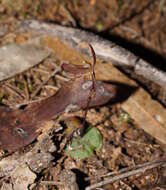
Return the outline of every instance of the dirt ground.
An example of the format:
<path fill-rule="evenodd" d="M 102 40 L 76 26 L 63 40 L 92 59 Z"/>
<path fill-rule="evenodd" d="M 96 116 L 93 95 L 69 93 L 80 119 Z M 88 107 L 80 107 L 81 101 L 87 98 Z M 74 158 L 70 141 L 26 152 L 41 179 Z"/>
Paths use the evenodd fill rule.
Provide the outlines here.
<path fill-rule="evenodd" d="M 17 20 L 34 18 L 50 22 L 77 27 L 94 31 L 105 36 L 115 36 L 141 46 L 155 52 L 163 58 L 166 57 L 166 29 L 165 25 L 166 17 L 166 0 L 134 0 L 116 0 L 109 1 L 105 0 L 86 0 L 82 1 L 76 0 L 69 1 L 61 0 L 35 1 L 15 0 L 14 3 L 9 0 L 0 0 L 0 27 L 9 32 L 5 36 L 1 36 L 0 43 L 3 45 L 22 39 L 23 38 L 16 38 L 12 34 L 12 27 Z M 95 126 L 100 132 L 102 136 L 102 147 L 100 151 L 96 151 L 93 156 L 82 160 L 75 160 L 65 154 L 63 149 L 69 132 L 72 125 L 76 122 L 76 128 L 82 121 L 78 117 L 81 113 L 76 113 L 70 122 L 63 120 L 59 122 L 60 130 L 53 130 L 52 134 L 52 138 L 57 150 L 53 153 L 54 159 L 49 166 L 37 174 L 37 178 L 34 184 L 28 188 L 32 190 L 45 190 L 64 189 L 58 184 L 48 185 L 49 183 L 45 185 L 43 181 L 61 181 L 61 183 L 67 183 L 60 178 L 64 178 L 63 171 L 69 170 L 74 173 L 70 175 L 76 175 L 76 184 L 83 190 L 89 185 L 107 178 L 110 172 L 121 171 L 128 166 L 128 171 L 137 165 L 153 161 L 165 155 L 165 147 L 158 142 L 152 137 L 144 132 L 143 130 L 139 129 L 133 119 L 121 109 L 120 104 L 104 106 L 96 109 L 90 109 L 87 116 L 87 125 Z M 47 82 L 37 94 L 35 91 L 40 84 L 48 78 L 49 74 L 55 67 L 61 65 L 62 61 L 53 54 L 37 66 L 0 84 L 0 103 L 8 106 L 13 107 L 26 101 L 38 100 L 52 95 L 61 87 L 61 83 L 67 81 L 68 77 L 62 73 L 58 73 Z M 166 178 L 166 172 L 164 168 L 157 167 L 106 185 L 101 189 L 116 190 L 121 189 L 128 190 L 132 189 L 134 190 L 138 189 L 142 190 L 147 189 L 166 189 L 165 176 Z M 10 179 L 5 179 L 7 183 Z"/>
<path fill-rule="evenodd" d="M 34 18 L 43 20 L 51 22 L 56 22 L 65 25 L 75 26 L 91 30 L 102 33 L 106 33 L 107 38 L 110 35 L 115 35 L 122 38 L 134 43 L 139 44 L 145 47 L 158 53 L 164 57 L 166 56 L 166 47 L 165 43 L 166 39 L 165 31 L 166 9 L 166 4 L 165 0 L 138 0 L 134 1 L 130 0 L 113 0 L 109 1 L 105 0 L 98 1 L 94 0 L 87 0 L 83 1 L 77 0 L 67 1 L 63 0 L 35 1 L 16 0 L 15 3 L 7 0 L 0 0 L 0 18 L 1 22 L 6 22 L 11 19 L 27 19 Z"/>

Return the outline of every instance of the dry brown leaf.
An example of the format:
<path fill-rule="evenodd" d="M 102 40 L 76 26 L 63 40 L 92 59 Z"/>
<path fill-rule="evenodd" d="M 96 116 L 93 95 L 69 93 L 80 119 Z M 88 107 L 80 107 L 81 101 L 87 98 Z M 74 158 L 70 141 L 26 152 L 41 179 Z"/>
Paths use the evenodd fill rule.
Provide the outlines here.
<path fill-rule="evenodd" d="M 19 109 L 15 110 L 10 109 L 6 107 L 0 107 L 0 148 L 9 152 L 12 152 L 31 143 L 40 133 L 42 129 L 42 123 L 51 119 L 65 112 L 78 111 L 76 110 L 86 109 L 84 118 L 86 118 L 87 111 L 89 107 L 93 107 L 98 106 L 105 104 L 109 101 L 116 101 L 119 91 L 119 87 L 115 84 L 109 84 L 95 79 L 95 75 L 94 68 L 96 61 L 95 53 L 91 45 L 89 45 L 92 52 L 93 58 L 93 63 L 91 67 L 91 80 L 87 78 L 86 74 L 82 74 L 80 77 L 72 79 L 64 84 L 56 94 L 46 99 L 36 103 L 32 103 L 23 110 Z M 62 67 L 64 71 L 75 73 L 79 73 L 86 70 L 81 66 L 71 66 L 64 64 Z"/>

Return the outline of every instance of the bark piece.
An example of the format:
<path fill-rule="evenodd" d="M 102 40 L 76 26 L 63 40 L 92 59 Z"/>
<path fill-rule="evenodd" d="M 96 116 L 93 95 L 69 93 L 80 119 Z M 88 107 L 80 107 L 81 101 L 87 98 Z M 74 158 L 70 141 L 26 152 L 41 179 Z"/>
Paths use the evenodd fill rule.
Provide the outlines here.
<path fill-rule="evenodd" d="M 2 184 L 1 190 L 13 190 L 12 186 L 13 185 L 5 182 Z"/>
<path fill-rule="evenodd" d="M 21 45 L 13 44 L 7 45 L 0 48 L 0 60 L 1 64 L 0 69 L 0 81 L 6 79 L 24 71 L 30 68 L 39 63 L 44 59 L 50 54 L 50 51 L 49 51 L 38 46 L 34 43 L 34 45 L 31 41 L 31 44 L 26 43 Z"/>
<path fill-rule="evenodd" d="M 159 104 L 150 97 L 151 96 L 147 94 L 146 91 L 140 88 L 135 94 L 130 97 L 129 98 L 127 101 L 122 104 L 122 108 L 127 112 L 131 114 L 130 115 L 142 129 L 157 139 L 164 144 L 166 144 L 166 111 L 163 106 Z"/>
<path fill-rule="evenodd" d="M 66 43 L 72 47 L 72 48 L 76 49 L 82 53 L 88 54 L 87 42 L 93 46 L 97 56 L 103 60 L 110 62 L 115 65 L 118 66 L 126 72 L 138 79 L 142 84 L 147 86 L 148 89 L 150 83 L 154 83 L 158 87 L 159 85 L 160 91 L 161 96 L 158 96 L 159 100 L 166 106 L 166 73 L 163 71 L 158 69 L 149 63 L 144 60 L 112 42 L 101 38 L 94 34 L 77 29 L 56 25 L 49 24 L 32 20 L 28 21 L 20 22 L 17 28 L 18 31 L 22 31 L 28 30 L 34 33 L 49 36 L 55 37 Z M 145 84 L 145 80 L 148 82 Z"/>

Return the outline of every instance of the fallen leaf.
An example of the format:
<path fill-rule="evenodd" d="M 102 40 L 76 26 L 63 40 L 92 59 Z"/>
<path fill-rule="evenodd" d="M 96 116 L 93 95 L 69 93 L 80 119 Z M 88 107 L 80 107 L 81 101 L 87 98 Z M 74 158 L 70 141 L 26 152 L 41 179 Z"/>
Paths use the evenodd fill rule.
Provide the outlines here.
<path fill-rule="evenodd" d="M 92 87 L 94 85 L 92 81 L 86 75 L 82 75 L 82 76 L 71 80 L 65 83 L 56 94 L 46 99 L 36 103 L 32 103 L 23 110 L 19 109 L 18 110 L 14 110 L 4 107 L 0 107 L 0 148 L 9 152 L 12 152 L 31 143 L 41 132 L 43 125 L 41 124 L 65 112 L 76 111 L 82 109 L 87 109 L 87 102 L 91 93 Z M 88 105 L 88 108 L 93 107 L 104 105 L 110 101 L 115 101 L 119 92 L 119 86 L 116 84 L 112 84 L 97 80 L 95 83 L 95 90 L 92 98 Z"/>

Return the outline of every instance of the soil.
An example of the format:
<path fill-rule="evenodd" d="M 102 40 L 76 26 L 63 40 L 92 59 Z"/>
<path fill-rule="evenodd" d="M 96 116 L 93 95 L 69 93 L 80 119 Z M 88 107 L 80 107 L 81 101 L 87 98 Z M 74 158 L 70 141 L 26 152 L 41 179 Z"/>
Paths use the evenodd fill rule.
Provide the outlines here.
<path fill-rule="evenodd" d="M 138 0 L 134 1 L 130 0 L 113 0 L 109 1 L 105 0 L 98 1 L 94 0 L 87 0 L 83 1 L 75 0 L 70 1 L 60 0 L 55 0 L 43 1 L 45 0 L 36 1 L 28 0 L 30 1 L 20 0 L 16 0 L 14 4 L 9 1 L 0 0 L 0 17 L 1 22 L 7 22 L 7 19 L 29 19 L 34 18 L 51 22 L 56 22 L 64 25 L 68 25 L 80 27 L 86 29 L 92 30 L 101 33 L 106 33 L 107 38 L 110 36 L 117 36 L 127 40 L 125 41 L 130 42 L 135 44 L 139 44 L 144 47 L 148 49 L 153 50 L 164 57 L 166 56 L 166 43 L 165 45 L 166 37 L 165 32 L 166 9 L 166 0 Z"/>
<path fill-rule="evenodd" d="M 45 0 L 35 1 L 16 0 L 14 4 L 13 2 L 0 0 L 0 29 L 7 30 L 6 34 L 1 36 L 0 43 L 2 45 L 16 41 L 17 43 L 30 36 L 18 37 L 12 35 L 12 26 L 17 20 L 30 18 L 34 18 L 51 22 L 57 22 L 64 25 L 70 25 L 94 31 L 104 36 L 110 37 L 113 39 L 122 38 L 129 42 L 136 44 L 155 52 L 162 60 L 166 55 L 166 30 L 165 26 L 166 14 L 166 0 L 157 1 L 153 0 L 134 0 L 136 1 L 128 0 L 110 0 L 112 1 L 102 0 L 98 1 L 94 0 L 87 0 L 81 1 L 77 0 L 67 1 Z M 130 167 L 160 158 L 165 155 L 165 147 L 158 142 L 153 138 L 137 127 L 133 119 L 120 108 L 120 103 L 112 106 L 108 105 L 97 109 L 90 109 L 86 118 L 87 125 L 92 125 L 98 128 L 103 138 L 103 142 L 101 151 L 84 160 L 75 160 L 70 157 L 65 155 L 62 148 L 67 137 L 66 132 L 68 126 L 64 125 L 65 119 L 58 124 L 64 128 L 60 131 L 53 133 L 54 142 L 57 146 L 57 150 L 53 155 L 55 158 L 48 168 L 39 173 L 34 184 L 29 188 L 33 190 L 43 190 L 47 189 L 52 190 L 58 187 L 54 185 L 46 186 L 39 183 L 42 181 L 55 181 L 60 180 L 59 177 L 63 170 L 71 170 L 76 175 L 77 183 L 80 189 L 85 189 L 89 184 L 96 183 L 102 179 L 110 172 L 120 170 L 127 167 Z M 35 67 L 2 83 L 0 87 L 0 103 L 12 107 L 27 101 L 37 100 L 48 97 L 55 93 L 66 79 L 63 73 L 58 74 L 50 79 L 46 85 L 44 85 L 40 92 L 32 98 L 33 93 L 40 84 L 47 79 L 49 73 L 53 71 L 58 64 L 58 66 L 63 62 L 53 54 Z M 158 167 L 157 168 L 148 170 L 143 173 L 126 178 L 104 186 L 103 189 L 127 189 L 125 190 L 134 189 L 165 189 L 165 169 Z M 72 117 L 79 120 L 78 113 Z M 63 189 L 59 185 L 58 189 Z"/>

